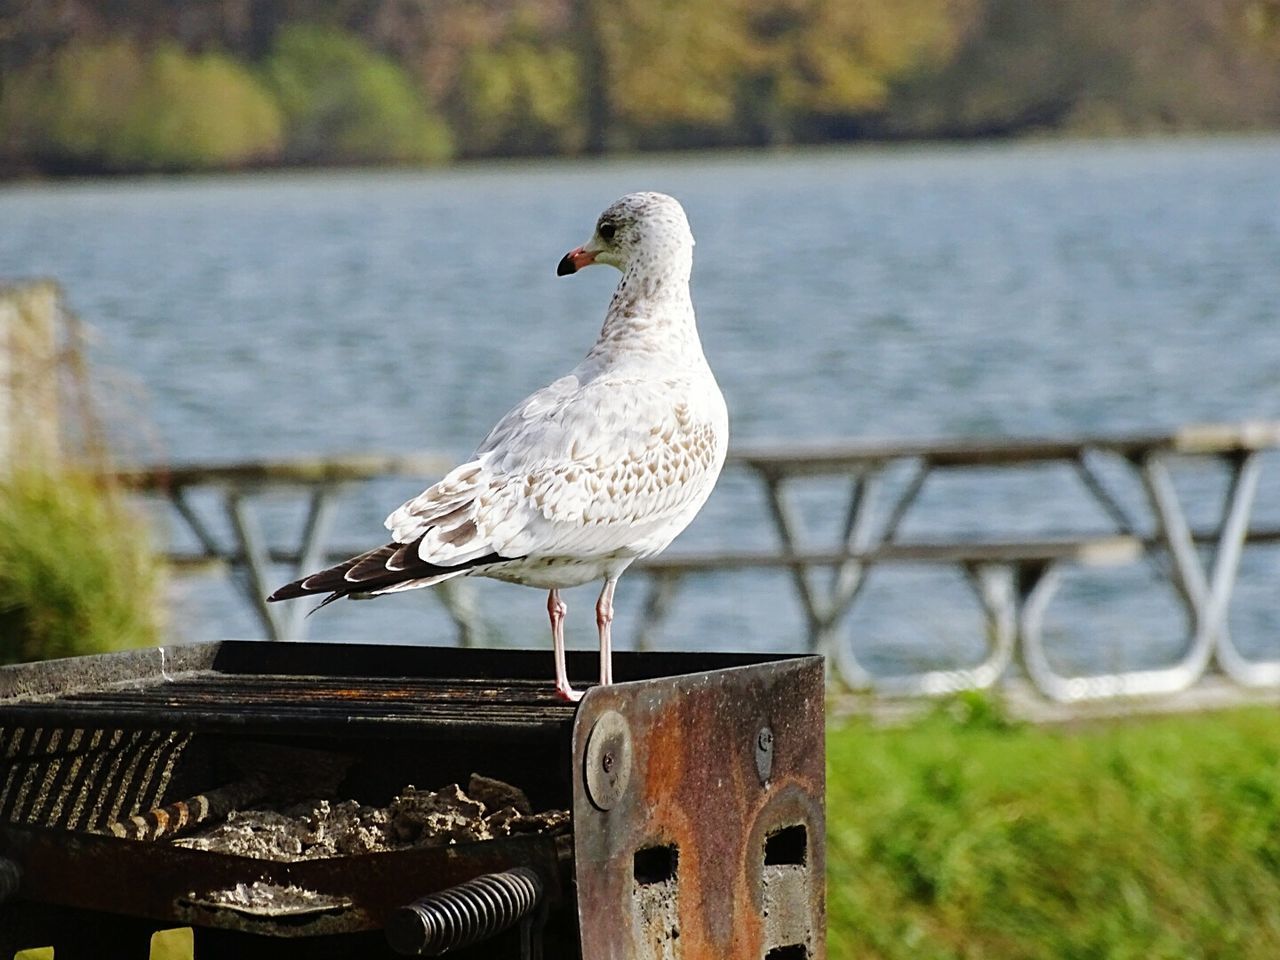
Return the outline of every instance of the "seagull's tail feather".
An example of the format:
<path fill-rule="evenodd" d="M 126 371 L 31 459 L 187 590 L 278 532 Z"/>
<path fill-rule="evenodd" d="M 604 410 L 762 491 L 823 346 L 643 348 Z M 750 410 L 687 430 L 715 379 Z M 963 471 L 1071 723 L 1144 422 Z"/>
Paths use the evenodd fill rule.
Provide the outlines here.
<path fill-rule="evenodd" d="M 493 553 L 452 566 L 437 565 L 416 558 L 415 552 L 409 552 L 415 558 L 406 563 L 404 544 L 393 542 L 304 577 L 278 588 L 266 599 L 271 602 L 324 593 L 329 593 L 316 610 L 342 597 L 354 595 L 376 595 L 431 585 L 508 559 Z M 395 567 L 388 566 L 394 558 L 397 562 Z"/>

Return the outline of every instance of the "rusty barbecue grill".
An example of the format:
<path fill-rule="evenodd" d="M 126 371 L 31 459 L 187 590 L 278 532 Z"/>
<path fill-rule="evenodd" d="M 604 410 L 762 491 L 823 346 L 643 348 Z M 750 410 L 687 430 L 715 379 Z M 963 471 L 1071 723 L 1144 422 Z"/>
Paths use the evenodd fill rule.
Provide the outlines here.
<path fill-rule="evenodd" d="M 542 653 L 359 645 L 230 643 L 189 645 L 0 668 L 0 958 L 26 947 L 55 946 L 59 960 L 145 957 L 154 930 L 192 925 L 198 958 L 383 957 L 418 954 L 471 958 L 588 958 L 594 960 L 796 960 L 825 957 L 823 670 L 819 658 L 721 654 L 620 654 L 616 658 L 617 685 L 591 688 L 576 707 L 553 698 Z M 305 825 L 311 854 L 276 857 L 248 845 L 228 852 L 200 838 L 245 826 L 252 810 L 286 810 L 303 800 L 317 805 Z M 360 826 L 371 809 L 385 828 L 401 814 L 434 840 L 315 850 L 336 831 Z M 569 659 L 572 674 L 590 675 L 594 654 Z"/>

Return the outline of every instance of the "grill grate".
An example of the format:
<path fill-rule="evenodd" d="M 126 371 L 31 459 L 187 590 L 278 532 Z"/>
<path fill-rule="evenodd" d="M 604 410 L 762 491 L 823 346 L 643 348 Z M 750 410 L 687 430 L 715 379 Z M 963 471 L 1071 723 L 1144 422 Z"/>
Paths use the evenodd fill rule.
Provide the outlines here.
<path fill-rule="evenodd" d="M 338 725 L 347 733 L 362 725 L 432 724 L 479 728 L 503 727 L 535 731 L 572 722 L 574 707 L 555 698 L 546 680 L 460 680 L 367 678 L 206 673 L 167 680 L 135 682 L 38 701 L 12 703 L 5 707 L 6 720 L 34 725 L 56 719 L 61 725 L 71 721 L 87 725 L 140 724 L 244 727 L 248 725 L 304 725 L 311 732 Z"/>
<path fill-rule="evenodd" d="M 155 805 L 170 781 L 175 766 L 190 742 L 192 734 L 175 731 L 71 728 L 61 727 L 0 727 L 0 755 L 6 758 L 6 769 L 0 785 L 0 821 L 90 831 L 101 830 L 109 823 Z"/>

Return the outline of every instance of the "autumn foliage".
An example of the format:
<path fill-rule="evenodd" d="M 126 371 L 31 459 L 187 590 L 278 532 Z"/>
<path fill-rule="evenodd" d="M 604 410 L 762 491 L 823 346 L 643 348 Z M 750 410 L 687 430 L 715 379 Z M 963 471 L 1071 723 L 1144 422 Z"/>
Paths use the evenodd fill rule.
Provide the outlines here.
<path fill-rule="evenodd" d="M 1063 131 L 1092 133 L 1265 128 L 1280 124 L 1280 0 L 1042 0 L 611 0 L 606 4 L 587 0 L 191 0 L 187 2 L 66 0 L 57 4 L 0 5 L 0 163 L 12 170 L 124 170 L 224 168 L 259 164 L 424 163 L 452 156 L 523 155 L 895 138 L 965 137 Z"/>

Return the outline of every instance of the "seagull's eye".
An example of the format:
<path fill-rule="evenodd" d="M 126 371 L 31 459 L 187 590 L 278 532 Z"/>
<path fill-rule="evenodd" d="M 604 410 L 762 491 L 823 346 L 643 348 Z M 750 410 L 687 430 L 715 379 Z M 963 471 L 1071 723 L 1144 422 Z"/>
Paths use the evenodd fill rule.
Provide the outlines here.
<path fill-rule="evenodd" d="M 599 224 L 598 228 L 598 232 L 602 239 L 606 241 L 612 241 L 615 235 L 616 229 L 616 225 L 609 221 L 604 221 Z"/>

